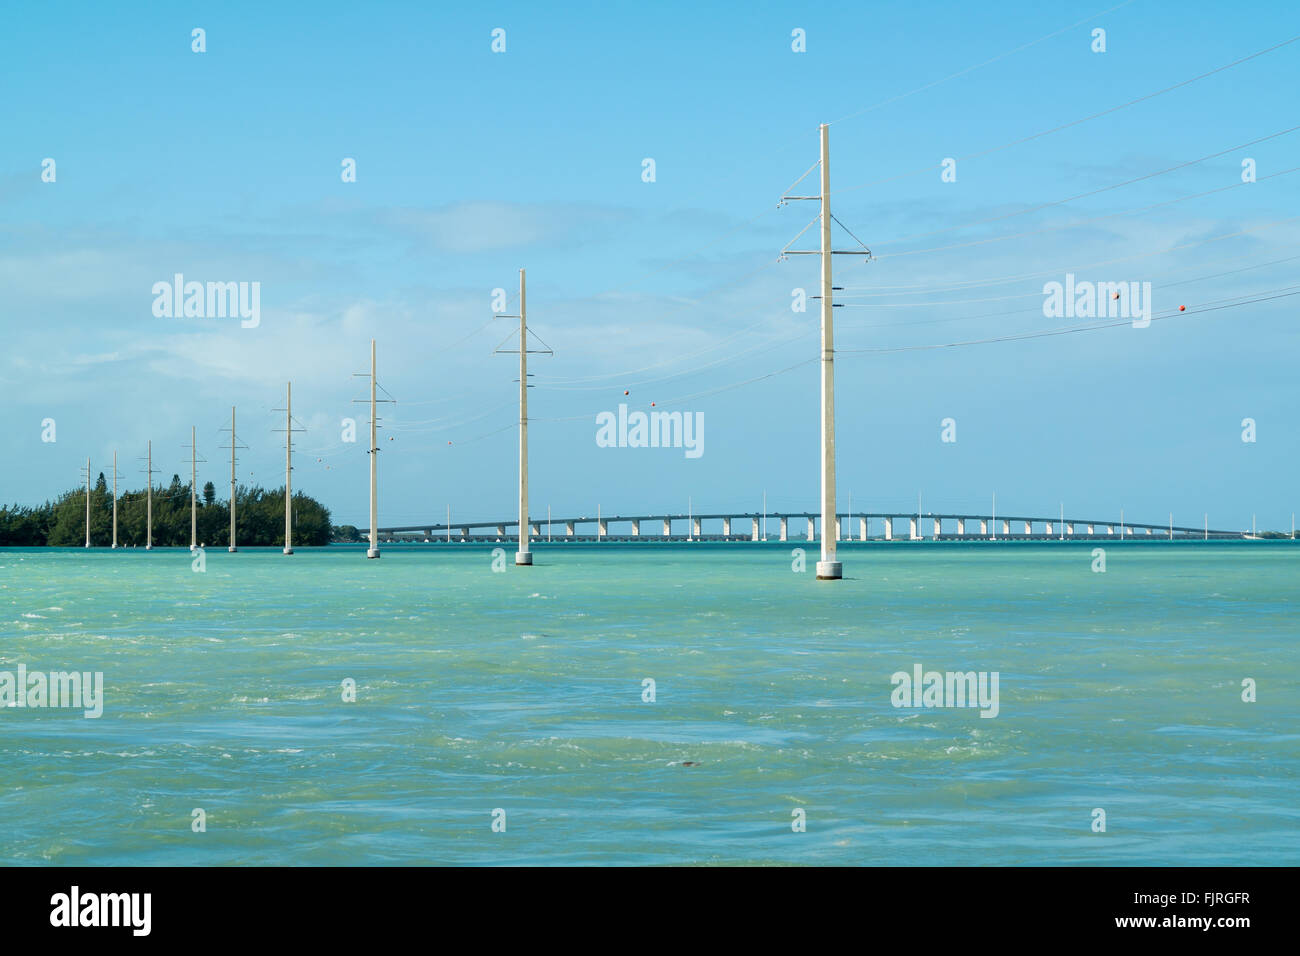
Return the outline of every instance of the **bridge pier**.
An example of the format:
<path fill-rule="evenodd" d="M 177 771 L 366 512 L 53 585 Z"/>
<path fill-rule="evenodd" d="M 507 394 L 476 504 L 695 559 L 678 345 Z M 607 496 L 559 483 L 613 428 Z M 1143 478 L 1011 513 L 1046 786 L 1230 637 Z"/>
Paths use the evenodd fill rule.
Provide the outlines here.
<path fill-rule="evenodd" d="M 1049 521 L 1045 523 L 1046 530 L 1046 534 L 1050 537 L 1053 533 L 1053 522 Z"/>
<path fill-rule="evenodd" d="M 884 519 L 884 538 L 888 541 L 893 540 L 893 516 L 886 516 Z"/>
<path fill-rule="evenodd" d="M 868 540 L 868 519 L 865 517 L 860 517 L 859 522 L 859 540 L 864 542 Z"/>
<path fill-rule="evenodd" d="M 532 536 L 537 537 L 541 537 L 540 522 L 530 522 L 529 524 Z"/>
<path fill-rule="evenodd" d="M 752 520 L 752 526 L 751 541 L 759 541 L 760 537 L 760 519 L 755 516 Z"/>
<path fill-rule="evenodd" d="M 1024 521 L 1024 533 L 1027 537 L 1032 535 L 1032 522 L 1028 521 Z"/>
<path fill-rule="evenodd" d="M 965 518 L 957 518 L 957 533 L 959 537 L 964 537 L 966 533 L 965 528 L 966 522 Z"/>
<path fill-rule="evenodd" d="M 842 540 L 841 523 L 839 516 L 836 514 L 834 522 L 834 535 L 836 541 Z"/>
<path fill-rule="evenodd" d="M 632 520 L 632 537 L 640 537 L 640 520 Z"/>
<path fill-rule="evenodd" d="M 918 519 L 914 517 L 909 517 L 910 533 L 910 540 L 920 540 L 920 536 L 918 532 Z"/>
<path fill-rule="evenodd" d="M 505 537 L 505 525 L 497 525 L 496 533 L 498 538 L 498 540 Z"/>
<path fill-rule="evenodd" d="M 1089 537 L 1095 535 L 1095 524 L 1088 524 L 1086 527 L 1086 532 Z"/>
<path fill-rule="evenodd" d="M 815 518 L 811 516 L 807 518 L 807 541 L 812 542 L 816 540 L 815 529 L 816 531 Z"/>
<path fill-rule="evenodd" d="M 779 540 L 783 542 L 788 540 L 788 519 L 786 516 L 782 516 L 779 520 Z"/>
<path fill-rule="evenodd" d="M 1010 521 L 1005 518 L 1002 522 L 1002 534 L 1006 537 L 1010 537 Z"/>
<path fill-rule="evenodd" d="M 566 521 L 566 531 L 565 533 L 567 537 L 574 537 L 576 533 L 575 528 L 575 521 Z"/>
<path fill-rule="evenodd" d="M 467 541 L 469 537 L 469 527 L 461 527 L 461 541 Z"/>
<path fill-rule="evenodd" d="M 942 527 L 941 519 L 937 518 L 933 518 L 933 525 L 934 539 L 937 540 L 941 537 Z"/>
<path fill-rule="evenodd" d="M 663 520 L 663 537 L 667 538 L 671 536 L 671 520 L 666 517 Z"/>
<path fill-rule="evenodd" d="M 1075 527 L 1073 522 L 1067 522 L 1065 528 L 1065 533 L 1067 537 L 1072 537 L 1075 532 Z"/>
<path fill-rule="evenodd" d="M 731 517 L 723 517 L 723 537 L 729 539 L 731 534 Z"/>
<path fill-rule="evenodd" d="M 988 521 L 984 519 L 979 519 L 980 533 L 980 537 L 988 537 Z"/>
<path fill-rule="evenodd" d="M 603 538 L 608 536 L 608 519 L 602 518 L 598 520 L 598 539 Z"/>
<path fill-rule="evenodd" d="M 691 535 L 696 539 L 700 538 L 702 534 L 701 527 L 701 520 L 698 516 L 691 519 Z"/>

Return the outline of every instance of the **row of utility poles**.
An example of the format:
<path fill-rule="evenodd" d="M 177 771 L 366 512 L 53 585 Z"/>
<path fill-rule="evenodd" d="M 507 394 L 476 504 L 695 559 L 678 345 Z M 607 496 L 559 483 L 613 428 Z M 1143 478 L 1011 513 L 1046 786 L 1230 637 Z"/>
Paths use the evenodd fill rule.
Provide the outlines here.
<path fill-rule="evenodd" d="M 842 578 L 842 564 L 836 558 L 836 535 L 825 533 L 836 521 L 835 460 L 833 301 L 832 255 L 865 255 L 869 260 L 870 252 L 864 245 L 858 250 L 832 249 L 828 125 L 820 125 L 820 193 L 816 196 L 782 196 L 781 204 L 793 200 L 819 201 L 820 250 L 782 250 L 782 255 L 820 255 L 821 313 L 821 453 L 820 460 L 822 528 L 821 557 L 816 566 L 817 579 L 833 580 Z M 520 566 L 531 565 L 528 487 L 528 354 L 554 354 L 550 348 L 530 350 L 526 314 L 526 288 L 525 269 L 519 269 L 519 315 L 502 317 L 519 319 L 517 348 L 495 350 L 519 354 L 519 488 L 518 501 L 519 543 L 515 563 Z M 370 526 L 367 558 L 379 558 L 377 461 L 379 448 L 377 404 L 394 399 L 379 399 L 375 342 L 372 338 L 370 371 L 356 374 L 369 377 Z M 285 525 L 283 554 L 292 555 L 292 435 L 305 429 L 296 426 L 292 414 L 292 385 L 287 383 L 284 413 L 285 454 Z M 231 475 L 229 552 L 236 552 L 236 453 L 239 448 L 235 427 L 235 407 L 231 407 L 230 446 Z M 196 446 L 193 427 L 191 439 L 191 549 L 197 547 Z M 146 462 L 148 478 L 146 551 L 152 548 L 152 451 L 150 442 Z M 90 460 L 86 463 L 86 547 L 90 547 Z M 113 511 L 113 547 L 117 547 L 117 477 L 115 452 Z"/>

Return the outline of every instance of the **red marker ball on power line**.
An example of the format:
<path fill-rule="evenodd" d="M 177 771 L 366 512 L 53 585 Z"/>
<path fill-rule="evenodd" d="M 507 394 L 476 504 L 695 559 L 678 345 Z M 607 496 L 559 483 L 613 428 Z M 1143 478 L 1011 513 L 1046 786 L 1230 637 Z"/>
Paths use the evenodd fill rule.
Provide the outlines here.
<path fill-rule="evenodd" d="M 625 389 L 624 394 L 625 396 L 629 395 L 629 391 Z"/>
<path fill-rule="evenodd" d="M 1186 306 L 1184 305 L 1180 305 L 1179 307 L 1179 311 L 1181 312 L 1186 310 Z"/>
<path fill-rule="evenodd" d="M 655 402 L 651 402 L 651 406 L 654 407 L 655 407 L 656 403 Z"/>

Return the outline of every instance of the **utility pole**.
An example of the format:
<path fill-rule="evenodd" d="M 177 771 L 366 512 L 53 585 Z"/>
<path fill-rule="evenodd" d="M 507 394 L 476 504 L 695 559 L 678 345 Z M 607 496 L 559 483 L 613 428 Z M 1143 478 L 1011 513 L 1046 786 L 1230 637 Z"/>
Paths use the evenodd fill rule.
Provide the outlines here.
<path fill-rule="evenodd" d="M 197 475 L 196 428 L 192 425 L 191 442 L 191 536 L 190 550 L 194 551 L 197 546 L 197 488 L 196 481 Z"/>
<path fill-rule="evenodd" d="M 993 492 L 992 497 L 992 511 L 991 518 L 992 534 L 991 539 L 996 541 L 996 492 Z"/>
<path fill-rule="evenodd" d="M 113 460 L 113 494 L 112 517 L 112 548 L 116 549 L 118 545 L 117 542 L 117 483 L 118 479 L 117 458 L 117 453 L 115 449 Z"/>
<path fill-rule="evenodd" d="M 370 559 L 378 559 L 380 555 L 378 544 L 378 534 L 377 457 L 378 453 L 377 434 L 378 425 L 377 404 L 381 402 L 394 403 L 394 399 L 377 400 L 377 389 L 382 387 L 377 384 L 376 342 L 372 338 L 370 370 L 368 374 L 370 382 L 370 450 L 370 524 L 369 541 L 366 557 Z M 354 377 L 365 377 L 368 373 L 355 373 Z M 355 404 L 365 400 L 354 400 Z"/>
<path fill-rule="evenodd" d="M 90 483 L 91 465 L 91 460 L 88 456 L 86 463 L 85 472 L 86 470 L 85 515 L 85 540 L 84 547 L 88 549 L 90 546 L 90 497 L 91 487 Z"/>
<path fill-rule="evenodd" d="M 152 550 L 152 478 L 151 439 L 147 447 L 146 465 L 147 485 L 147 501 L 146 550 Z"/>
<path fill-rule="evenodd" d="M 301 432 L 306 430 L 301 427 L 295 428 L 292 414 L 291 381 L 286 386 L 286 422 L 284 431 L 286 436 L 285 491 L 285 523 L 283 555 L 293 555 L 292 540 L 292 497 L 291 482 L 292 460 L 292 434 L 296 431 Z"/>
<path fill-rule="evenodd" d="M 527 433 L 528 419 L 527 404 L 528 374 L 527 370 L 528 334 L 526 319 L 526 292 L 525 271 L 522 267 L 519 271 L 519 316 L 497 316 L 504 318 L 519 318 L 518 338 L 519 376 L 519 440 L 518 547 L 515 559 L 516 566 L 530 566 L 534 562 L 529 548 L 528 505 L 528 444 Z M 532 350 L 539 354 L 554 354 L 548 346 L 545 350 Z M 498 347 L 497 352 L 509 352 L 514 350 L 503 350 Z"/>
<path fill-rule="evenodd" d="M 820 255 L 821 347 L 821 512 L 822 516 L 821 557 L 816 566 L 817 580 L 836 580 L 842 578 L 842 564 L 836 558 L 837 527 L 836 522 L 835 453 L 833 309 L 832 293 L 838 289 L 832 283 L 832 256 L 836 254 L 863 255 L 870 260 L 870 250 L 858 240 L 861 250 L 832 250 L 831 224 L 829 152 L 828 125 L 819 126 L 820 146 L 820 189 L 817 197 L 784 195 L 780 204 L 790 200 L 816 200 L 820 202 L 820 251 L 790 250 L 788 245 L 782 250 L 781 257 L 793 254 Z M 811 172 L 811 168 L 789 188 L 797 185 Z M 811 226 L 811 221 L 800 234 Z"/>
<path fill-rule="evenodd" d="M 247 448 L 247 446 L 238 444 L 236 436 L 236 410 L 233 405 L 231 410 L 230 441 L 230 489 L 229 512 L 230 523 L 228 552 L 233 553 L 237 552 L 236 531 L 236 448 Z"/>

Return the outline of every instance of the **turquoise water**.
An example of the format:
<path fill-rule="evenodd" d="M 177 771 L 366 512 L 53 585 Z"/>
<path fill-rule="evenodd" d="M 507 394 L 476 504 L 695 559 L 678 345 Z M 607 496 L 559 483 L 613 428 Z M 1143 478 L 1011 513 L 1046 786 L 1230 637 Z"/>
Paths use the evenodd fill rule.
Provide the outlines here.
<path fill-rule="evenodd" d="M 1286 542 L 1111 544 L 1105 573 L 1092 572 L 1092 544 L 860 544 L 840 547 L 847 580 L 828 584 L 791 570 L 791 544 L 538 546 L 535 567 L 493 572 L 489 547 L 391 546 L 377 562 L 354 550 L 206 552 L 206 572 L 194 573 L 188 551 L 0 550 L 0 669 L 103 671 L 105 715 L 89 721 L 79 711 L 0 708 L 0 862 L 43 864 L 1120 864 L 1300 864 L 1300 656 L 1297 652 L 1300 549 Z M 919 663 L 927 670 L 999 672 L 1000 714 L 991 720 L 968 708 L 893 708 L 890 675 Z M 1242 702 L 1242 679 L 1257 681 L 1257 703 Z M 191 832 L 193 809 L 207 812 L 207 832 Z M 1092 832 L 1093 808 L 1106 810 L 1106 833 Z M 343 679 L 356 680 L 357 701 L 342 701 Z M 806 812 L 806 833 L 791 830 L 794 809 Z M 642 702 L 643 679 L 655 680 L 655 702 Z M 494 808 L 505 810 L 506 832 L 492 830 Z"/>

